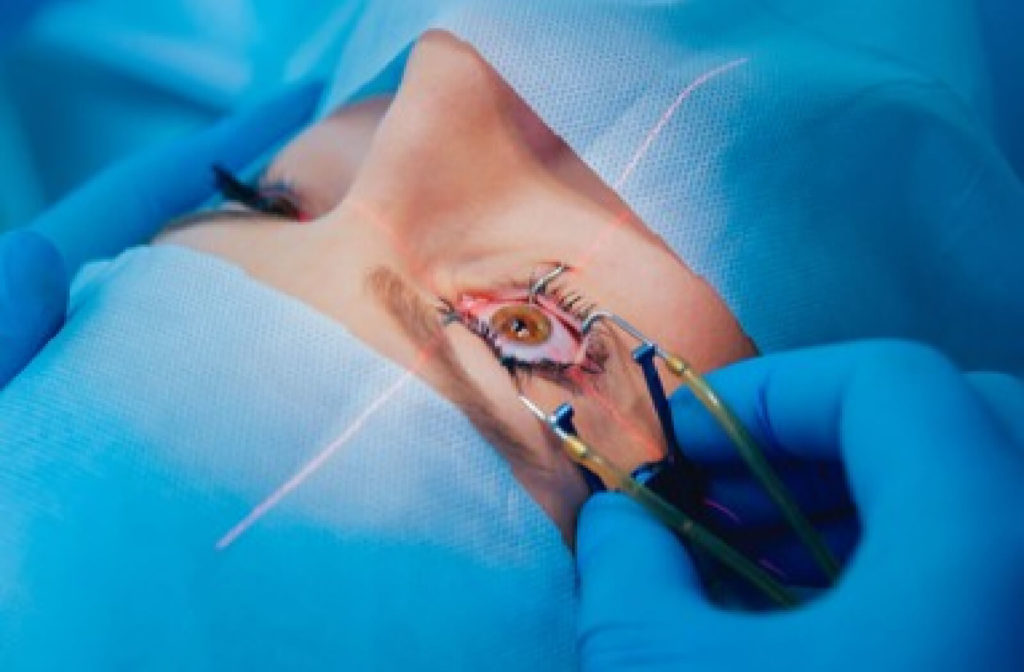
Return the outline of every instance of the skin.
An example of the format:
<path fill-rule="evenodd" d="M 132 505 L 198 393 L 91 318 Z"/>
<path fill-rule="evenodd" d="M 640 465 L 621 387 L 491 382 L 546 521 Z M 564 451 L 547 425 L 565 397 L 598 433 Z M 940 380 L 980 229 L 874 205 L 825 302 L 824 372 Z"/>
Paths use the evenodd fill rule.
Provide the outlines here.
<path fill-rule="evenodd" d="M 473 49 L 445 32 L 424 34 L 411 55 L 403 83 L 394 99 L 377 99 L 344 109 L 302 133 L 275 158 L 266 179 L 290 182 L 313 221 L 302 224 L 257 216 L 173 229 L 155 242 L 185 246 L 232 261 L 255 278 L 325 313 L 383 355 L 411 369 L 463 409 L 511 464 L 515 474 L 571 543 L 577 511 L 586 494 L 581 477 L 546 431 L 518 402 L 516 384 L 485 342 L 458 322 L 443 327 L 436 306 L 470 295 L 492 301 L 510 280 L 524 282 L 562 262 L 573 268 L 557 282 L 631 321 L 666 348 L 685 355 L 698 369 L 711 369 L 754 354 L 755 350 L 712 287 L 691 272 L 529 109 Z M 523 391 L 549 411 L 567 399 L 577 408 L 576 427 L 614 461 L 629 468 L 661 456 L 662 442 L 642 381 L 627 355 L 635 342 L 610 330 L 598 338 L 608 356 L 604 373 L 576 375 L 575 382 L 557 382 L 538 375 L 519 379 Z M 397 320 L 394 305 L 415 306 L 418 318 Z"/>

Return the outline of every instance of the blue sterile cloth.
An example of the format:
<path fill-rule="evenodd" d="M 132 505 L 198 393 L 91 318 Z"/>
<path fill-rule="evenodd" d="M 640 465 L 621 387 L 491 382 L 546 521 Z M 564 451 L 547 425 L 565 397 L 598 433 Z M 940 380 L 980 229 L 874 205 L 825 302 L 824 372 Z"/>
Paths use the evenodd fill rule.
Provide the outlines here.
<path fill-rule="evenodd" d="M 514 480 L 509 469 L 457 411 L 413 377 L 381 406 L 370 405 L 406 375 L 327 319 L 212 258 L 175 248 L 135 249 L 111 263 L 89 267 L 78 279 L 66 328 L 0 396 L 0 669 L 218 668 L 273 667 L 564 669 L 574 666 L 572 560 L 551 523 Z M 470 42 L 560 136 L 695 270 L 712 283 L 762 350 L 864 336 L 908 336 L 938 344 L 965 366 L 1024 370 L 1024 263 L 1024 199 L 1019 178 L 1024 152 L 1012 120 L 1020 99 L 1006 94 L 1006 60 L 996 63 L 968 2 L 778 0 L 419 2 L 345 2 L 326 26 L 336 29 L 336 44 L 310 51 L 309 67 L 340 64 L 334 90 L 323 109 L 397 87 L 408 46 L 428 27 L 446 28 Z M 371 407 L 359 432 L 302 485 L 222 552 L 214 546 L 234 525 Z M 660 132 L 645 152 L 638 152 L 654 127 Z"/>
<path fill-rule="evenodd" d="M 304 304 L 254 281 L 232 265 L 182 247 L 135 248 L 114 261 L 86 266 L 73 289 L 71 313 L 63 330 L 0 397 L 0 669 L 570 669 L 574 664 L 574 577 L 571 557 L 556 528 L 514 479 L 510 469 L 456 408 Z M 361 429 L 302 484 L 222 551 L 214 545 L 255 507 L 369 409 Z M 380 405 L 372 403 L 398 384 Z"/>
<path fill-rule="evenodd" d="M 1024 49 L 997 32 L 999 25 L 1023 25 L 1024 6 L 997 0 L 846 0 L 824 3 L 815 0 L 501 1 L 405 3 L 369 2 L 350 12 L 334 86 L 322 109 L 396 89 L 410 43 L 429 27 L 449 30 L 472 44 L 548 125 L 578 153 L 688 265 L 716 288 L 761 351 L 863 337 L 906 337 L 932 342 L 967 367 L 1024 371 L 1024 187 L 1024 144 L 1017 120 L 1024 118 L 1024 89 L 1008 73 L 1024 70 Z M 639 151 L 655 128 L 658 132 L 646 151 Z"/>

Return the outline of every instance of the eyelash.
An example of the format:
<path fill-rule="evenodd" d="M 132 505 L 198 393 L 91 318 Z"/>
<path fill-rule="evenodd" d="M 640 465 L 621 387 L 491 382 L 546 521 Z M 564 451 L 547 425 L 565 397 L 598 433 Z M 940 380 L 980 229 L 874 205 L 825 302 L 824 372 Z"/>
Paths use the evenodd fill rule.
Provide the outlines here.
<path fill-rule="evenodd" d="M 530 376 L 537 374 L 553 376 L 561 379 L 574 364 L 554 361 L 550 359 L 544 359 L 534 362 L 529 362 L 517 359 L 513 356 L 501 353 L 495 343 L 496 336 L 488 323 L 474 318 L 468 318 L 466 322 L 467 327 L 486 341 L 491 347 L 500 364 L 507 370 L 510 376 L 517 377 L 521 375 Z"/>
<path fill-rule="evenodd" d="M 254 211 L 297 221 L 307 221 L 309 218 L 299 205 L 299 200 L 293 187 L 284 181 L 254 186 L 243 182 L 228 170 L 218 165 L 214 165 L 213 170 L 218 191 L 224 199 L 236 202 Z"/>
<path fill-rule="evenodd" d="M 549 319 L 557 320 L 567 329 L 573 331 L 573 338 L 578 340 L 578 347 L 587 349 L 580 363 L 561 362 L 545 358 L 535 361 L 525 361 L 501 352 L 496 342 L 497 337 L 489 323 L 474 316 L 460 313 L 453 305 L 445 301 L 441 309 L 446 321 L 458 321 L 483 339 L 491 348 L 499 362 L 513 378 L 519 380 L 522 376 L 529 377 L 536 374 L 551 378 L 560 384 L 572 384 L 566 374 L 573 368 L 589 374 L 599 374 L 604 372 L 608 355 L 600 336 L 593 331 L 581 341 L 575 328 L 556 315 L 548 315 Z M 582 294 L 572 291 L 557 283 L 553 283 L 541 291 L 538 296 L 547 298 L 564 313 L 582 322 L 597 305 L 586 300 Z M 535 282 L 532 278 L 528 281 L 513 281 L 507 285 L 508 290 L 529 291 Z"/>
<path fill-rule="evenodd" d="M 574 292 L 561 293 L 556 289 L 554 289 L 546 294 L 553 300 L 560 309 L 576 318 L 582 323 L 596 307 L 595 303 L 587 301 L 581 294 Z"/>

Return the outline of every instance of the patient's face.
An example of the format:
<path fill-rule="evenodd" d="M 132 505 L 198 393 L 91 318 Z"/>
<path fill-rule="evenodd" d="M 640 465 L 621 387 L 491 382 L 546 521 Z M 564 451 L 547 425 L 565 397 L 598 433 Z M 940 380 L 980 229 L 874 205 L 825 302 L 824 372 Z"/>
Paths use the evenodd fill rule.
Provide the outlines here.
<path fill-rule="evenodd" d="M 287 184 L 310 224 L 262 220 L 210 224 L 168 234 L 164 239 L 230 258 L 254 275 L 327 313 L 381 353 L 414 370 L 464 410 L 509 460 L 519 479 L 570 538 L 576 508 L 585 494 L 581 479 L 547 433 L 516 399 L 521 390 L 549 411 L 565 400 L 574 404 L 579 433 L 627 469 L 661 456 L 663 445 L 650 403 L 629 353 L 635 342 L 606 328 L 585 339 L 580 335 L 580 320 L 595 306 L 620 314 L 663 345 L 705 370 L 753 354 L 753 349 L 716 293 L 693 273 L 528 109 L 475 52 L 445 33 L 430 33 L 417 44 L 396 99 L 378 99 L 343 110 L 300 135 L 275 158 L 263 181 Z M 569 267 L 530 304 L 528 287 L 560 262 Z"/>

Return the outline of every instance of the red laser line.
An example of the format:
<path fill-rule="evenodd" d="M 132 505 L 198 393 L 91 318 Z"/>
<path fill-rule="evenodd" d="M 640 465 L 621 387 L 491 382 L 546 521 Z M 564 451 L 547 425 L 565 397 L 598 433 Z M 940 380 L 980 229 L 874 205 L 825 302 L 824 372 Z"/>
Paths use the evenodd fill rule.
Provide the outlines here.
<path fill-rule="evenodd" d="M 705 497 L 702 501 L 703 504 L 708 507 L 718 511 L 730 519 L 734 524 L 739 525 L 741 524 L 741 520 L 738 515 L 725 505 L 720 503 L 715 500 Z"/>
<path fill-rule="evenodd" d="M 780 579 L 784 581 L 788 580 L 786 573 L 776 565 L 765 558 L 762 557 L 757 560 L 758 564 L 770 572 L 775 574 Z"/>
<path fill-rule="evenodd" d="M 387 219 L 376 211 L 372 205 L 350 196 L 346 202 L 347 206 L 351 208 L 378 229 L 391 240 L 392 247 L 400 256 L 404 257 L 408 269 L 417 269 L 419 264 L 415 264 L 415 258 L 411 253 L 406 239 L 396 234 L 393 227 L 389 225 Z M 428 289 L 436 295 L 438 295 L 437 289 L 434 285 L 429 275 L 415 272 L 412 274 L 423 284 L 428 285 Z"/>
<path fill-rule="evenodd" d="M 588 379 L 582 373 L 575 373 L 572 380 L 587 392 L 590 397 L 594 398 L 601 407 L 608 413 L 612 420 L 636 442 L 645 446 L 650 454 L 657 454 L 660 450 L 660 446 L 645 433 L 639 423 L 631 420 L 624 415 L 621 410 Z"/>
<path fill-rule="evenodd" d="M 438 342 L 438 338 L 420 348 L 414 366 L 407 370 L 387 389 L 367 406 L 347 427 L 341 434 L 305 464 L 286 481 L 254 508 L 215 544 L 216 550 L 224 550 L 236 540 L 328 461 L 339 449 L 356 435 L 374 413 L 382 407 L 417 374 L 427 362 Z M 408 260 L 412 259 L 404 240 L 396 234 L 385 218 L 381 216 L 369 205 L 351 198 L 347 203 L 354 211 L 380 230 L 390 239 L 393 249 Z M 437 294 L 429 276 L 422 277 L 417 273 L 417 279 L 427 285 L 430 290 Z M 413 264 L 406 263 L 411 268 Z"/>
<path fill-rule="evenodd" d="M 346 428 L 342 433 L 306 463 L 286 481 L 256 506 L 240 521 L 215 543 L 216 550 L 221 551 L 228 547 L 286 497 L 326 463 L 340 448 L 357 435 L 369 419 L 409 382 L 429 359 L 437 342 L 436 338 L 421 349 L 413 366 L 408 369 L 364 409 Z"/>
<path fill-rule="evenodd" d="M 404 372 L 393 384 L 363 410 L 343 432 L 252 510 L 215 544 L 216 550 L 224 550 L 232 544 L 243 534 L 321 467 L 346 443 L 354 437 L 374 413 L 382 407 L 415 376 L 429 358 L 429 350 L 433 350 L 434 341 L 422 348 L 413 367 Z M 618 191 L 634 171 L 681 104 L 702 86 L 714 78 L 747 62 L 748 58 L 741 58 L 708 71 L 689 84 L 677 97 L 650 131 L 612 187 Z M 373 209 L 360 203 L 349 201 L 355 210 L 391 237 L 394 249 L 411 260 L 404 243 Z M 603 228 L 581 259 L 579 266 L 585 266 L 610 233 L 611 226 L 623 223 L 624 219 L 618 216 Z M 592 386 L 587 386 L 599 399 L 602 405 L 610 409 L 620 425 L 628 432 L 636 433 L 636 428 L 630 428 L 620 412 Z"/>
<path fill-rule="evenodd" d="M 612 186 L 614 191 L 619 192 L 625 183 L 629 179 L 681 105 L 698 90 L 712 80 L 728 72 L 749 62 L 749 58 L 743 57 L 724 64 L 703 73 L 681 91 L 650 130 Z M 621 226 L 630 214 L 626 208 L 626 216 L 617 216 L 607 223 L 593 239 L 587 250 L 581 257 L 577 265 L 581 268 L 588 265 L 596 251 L 603 246 L 613 227 Z"/>
<path fill-rule="evenodd" d="M 748 62 L 749 58 L 744 57 L 719 66 L 702 74 L 681 91 L 676 98 L 649 132 L 645 139 L 623 171 L 613 187 L 617 191 L 633 173 L 641 160 L 647 153 L 657 138 L 681 105 L 686 100 L 695 92 L 713 79 Z"/>

